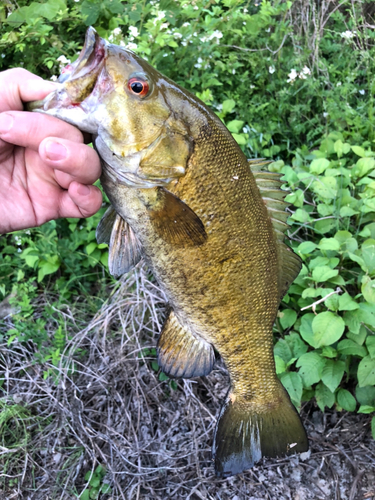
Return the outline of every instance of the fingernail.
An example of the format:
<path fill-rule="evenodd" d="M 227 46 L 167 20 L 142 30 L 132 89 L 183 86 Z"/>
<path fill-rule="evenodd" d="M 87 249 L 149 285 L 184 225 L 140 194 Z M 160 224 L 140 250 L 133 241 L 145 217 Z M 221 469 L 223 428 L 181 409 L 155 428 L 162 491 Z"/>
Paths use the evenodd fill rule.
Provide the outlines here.
<path fill-rule="evenodd" d="M 77 191 L 79 195 L 85 196 L 89 195 L 91 190 L 90 189 L 87 185 L 80 184 L 77 188 Z"/>
<path fill-rule="evenodd" d="M 13 116 L 6 113 L 1 113 L 0 116 L 0 133 L 5 133 L 10 131 L 13 125 L 14 121 L 14 120 Z"/>
<path fill-rule="evenodd" d="M 48 141 L 45 147 L 47 157 L 51 160 L 56 161 L 65 159 L 67 156 L 67 151 L 66 147 L 59 143 Z"/>

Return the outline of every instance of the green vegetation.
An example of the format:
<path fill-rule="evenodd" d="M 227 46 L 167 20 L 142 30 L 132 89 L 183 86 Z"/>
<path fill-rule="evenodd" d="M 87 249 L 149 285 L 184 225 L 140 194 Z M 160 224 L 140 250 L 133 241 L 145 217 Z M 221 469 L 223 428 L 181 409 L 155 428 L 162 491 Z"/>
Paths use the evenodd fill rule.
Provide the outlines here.
<path fill-rule="evenodd" d="M 291 246 L 303 259 L 303 269 L 284 299 L 275 327 L 275 355 L 277 371 L 296 406 L 314 398 L 323 412 L 326 407 L 368 414 L 375 413 L 375 201 L 374 92 L 375 56 L 372 2 L 331 2 L 327 11 L 307 0 L 247 2 L 236 0 L 155 1 L 85 0 L 81 2 L 68 0 L 28 1 L 0 5 L 0 70 L 22 66 L 48 79 L 59 73 L 66 60 L 74 60 L 83 43 L 86 26 L 92 24 L 104 38 L 131 48 L 171 78 L 196 94 L 216 111 L 249 157 L 264 157 L 275 160 L 270 169 L 283 174 L 291 208 L 290 226 Z M 88 220 L 60 220 L 36 229 L 14 233 L 0 238 L 0 300 L 12 294 L 9 302 L 15 309 L 11 328 L 4 333 L 10 347 L 15 340 L 34 347 L 36 360 L 49 360 L 52 367 L 44 376 L 54 375 L 53 367 L 59 366 L 70 333 L 60 311 L 69 304 L 85 301 L 88 312 L 93 315 L 103 304 L 115 282 L 107 273 L 107 246 L 95 243 L 95 228 L 105 208 Z M 85 478 L 90 483 L 79 498 L 96 498 L 105 489 L 103 469 L 97 469 Z M 49 296 L 43 315 L 34 315 L 35 304 L 47 291 Z M 156 353 L 147 347 L 141 356 L 153 357 Z M 375 421 L 372 417 L 372 432 L 375 439 Z M 159 371 L 155 359 L 151 368 Z M 177 389 L 175 382 L 169 382 L 171 389 Z"/>

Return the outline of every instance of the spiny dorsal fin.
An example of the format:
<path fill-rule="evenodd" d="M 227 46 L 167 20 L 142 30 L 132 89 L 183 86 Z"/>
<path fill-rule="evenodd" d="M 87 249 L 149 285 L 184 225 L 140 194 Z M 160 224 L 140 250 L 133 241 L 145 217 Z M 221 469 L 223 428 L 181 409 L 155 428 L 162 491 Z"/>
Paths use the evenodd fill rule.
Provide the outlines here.
<path fill-rule="evenodd" d="M 279 285 L 280 299 L 284 296 L 292 282 L 297 276 L 301 269 L 301 260 L 284 242 L 286 231 L 288 227 L 286 223 L 289 215 L 285 210 L 290 204 L 284 201 L 285 198 L 289 192 L 279 189 L 283 183 L 280 179 L 282 174 L 272 172 L 262 171 L 263 167 L 272 162 L 261 159 L 256 160 L 249 160 L 249 166 L 254 176 L 257 185 L 266 207 L 274 229 L 277 241 L 279 264 Z"/>
<path fill-rule="evenodd" d="M 141 244 L 131 228 L 125 220 L 115 212 L 111 205 L 99 223 L 96 230 L 96 238 L 98 243 L 105 243 L 109 245 L 109 253 L 108 264 L 110 273 L 114 276 L 118 277 L 127 272 L 141 260 Z"/>
<path fill-rule="evenodd" d="M 173 310 L 171 310 L 159 338 L 158 345 L 158 364 L 167 375 L 177 378 L 188 378 L 207 375 L 212 370 L 215 359 L 214 351 L 212 345 L 192 333 L 179 322 Z"/>

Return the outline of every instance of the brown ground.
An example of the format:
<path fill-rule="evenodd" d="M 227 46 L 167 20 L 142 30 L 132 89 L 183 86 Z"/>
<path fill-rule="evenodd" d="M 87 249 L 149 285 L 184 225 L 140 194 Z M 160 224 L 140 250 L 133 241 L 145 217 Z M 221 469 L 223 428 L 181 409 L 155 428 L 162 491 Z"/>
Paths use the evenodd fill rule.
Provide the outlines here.
<path fill-rule="evenodd" d="M 32 347 L 15 344 L 8 348 L 4 339 L 0 344 L 0 372 L 5 371 L 0 423 L 0 499 L 48 500 L 73 499 L 86 487 L 85 474 L 101 464 L 107 471 L 100 484 L 109 483 L 112 489 L 111 494 L 99 494 L 99 499 L 153 500 L 176 499 L 240 500 L 375 499 L 375 442 L 371 437 L 370 424 L 371 416 L 332 412 L 322 414 L 312 402 L 301 411 L 309 437 L 311 449 L 307 454 L 279 460 L 267 460 L 246 473 L 224 480 L 215 477 L 210 458 L 210 451 L 217 414 L 228 387 L 228 378 L 225 368 L 219 364 L 207 378 L 177 382 L 177 388 L 171 387 L 171 382 L 159 379 L 160 374 L 152 368 L 153 355 L 144 350 L 154 347 L 163 312 L 163 295 L 141 267 L 124 279 L 121 287 L 87 327 L 82 330 L 76 321 L 74 339 L 69 343 L 63 365 L 58 368 L 58 379 L 51 377 L 44 378 L 42 373 L 52 366 L 33 363 Z M 23 420 L 15 416 L 4 419 L 9 408 L 27 409 Z M 69 324 L 75 321 L 75 315 L 68 307 L 65 312 Z M 68 348 L 82 349 L 81 354 L 71 359 Z M 2 324 L 1 331 L 7 330 L 12 322 L 8 318 Z"/>

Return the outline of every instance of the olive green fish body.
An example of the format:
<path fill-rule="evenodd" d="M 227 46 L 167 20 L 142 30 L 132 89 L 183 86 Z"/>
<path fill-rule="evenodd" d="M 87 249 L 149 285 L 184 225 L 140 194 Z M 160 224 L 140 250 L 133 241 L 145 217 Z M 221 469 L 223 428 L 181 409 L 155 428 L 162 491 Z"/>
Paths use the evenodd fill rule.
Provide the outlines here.
<path fill-rule="evenodd" d="M 113 208 L 109 209 L 97 229 L 98 242 L 109 242 L 109 268 L 113 275 L 121 275 L 144 257 L 169 300 L 170 310 L 158 342 L 158 363 L 166 373 L 175 377 L 191 377 L 208 374 L 215 363 L 214 348 L 219 352 L 229 370 L 231 387 L 218 421 L 213 447 L 216 471 L 222 477 L 248 469 L 263 456 L 277 456 L 307 449 L 307 439 L 298 415 L 276 375 L 273 354 L 272 328 L 281 298 L 301 267 L 299 260 L 283 243 L 286 215 L 278 174 L 261 173 L 257 162 L 253 162 L 253 173 L 244 154 L 220 120 L 197 98 L 169 80 L 129 51 L 105 43 L 89 29 L 84 50 L 76 63 L 63 78 L 64 89 L 47 98 L 38 110 L 54 114 L 95 135 L 95 145 L 103 164 L 102 184 Z M 76 106 L 66 106 L 70 99 Z"/>

